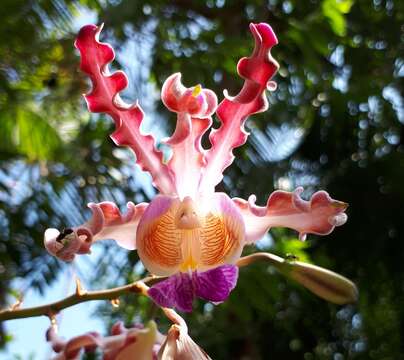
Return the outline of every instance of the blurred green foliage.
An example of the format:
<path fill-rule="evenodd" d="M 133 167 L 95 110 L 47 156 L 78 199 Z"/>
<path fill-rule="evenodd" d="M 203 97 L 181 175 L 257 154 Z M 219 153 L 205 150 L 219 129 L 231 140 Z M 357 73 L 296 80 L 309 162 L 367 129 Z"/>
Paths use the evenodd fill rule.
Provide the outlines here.
<path fill-rule="evenodd" d="M 128 72 L 132 85 L 124 94 L 132 99 L 138 98 L 149 114 L 147 119 L 162 133 L 172 131 L 174 121 L 149 98 L 169 74 L 181 70 L 186 86 L 200 83 L 220 94 L 224 88 L 234 95 L 241 83 L 236 73 L 237 60 L 250 54 L 252 42 L 248 29 L 249 22 L 269 22 L 278 35 L 279 43 L 271 52 L 281 66 L 276 79 L 279 88 L 269 95 L 270 110 L 247 123 L 251 134 L 248 144 L 236 151 L 237 159 L 219 187 L 233 196 L 247 197 L 253 192 L 262 204 L 274 188 L 304 186 L 306 196 L 320 188 L 328 190 L 333 197 L 350 203 L 348 223 L 325 238 L 310 236 L 306 243 L 298 242 L 293 232 L 274 229 L 271 239 L 259 246 L 281 255 L 291 254 L 341 273 L 355 280 L 361 292 L 358 305 L 341 307 L 327 304 L 262 264 L 242 269 L 238 286 L 226 303 L 216 307 L 200 302 L 195 312 L 187 317 L 193 338 L 215 359 L 404 359 L 404 260 L 404 190 L 404 113 L 403 90 L 404 62 L 404 2 L 396 0 L 298 0 L 238 1 L 227 0 L 185 1 L 121 1 L 4 0 L 0 17 L 0 129 L 2 136 L 0 147 L 0 302 L 4 304 L 13 278 L 24 277 L 26 286 L 44 290 L 63 266 L 46 254 L 42 245 L 42 235 L 45 228 L 75 225 L 86 219 L 85 202 L 111 200 L 123 205 L 127 200 L 146 201 L 152 194 L 127 152 L 115 152 L 108 137 L 113 123 L 101 116 L 89 116 L 79 95 L 86 91 L 87 83 L 78 71 L 78 58 L 72 46 L 79 19 L 95 17 L 105 23 L 104 38 L 117 46 L 119 65 Z M 117 285 L 143 275 L 133 270 L 138 261 L 136 253 L 120 252 L 107 243 L 106 254 L 87 277 L 97 287 Z M 98 309 L 107 326 L 115 319 L 122 318 L 129 323 L 154 313 L 153 306 L 143 298 L 127 297 L 117 311 L 106 306 Z M 164 328 L 164 319 L 157 315 Z"/>

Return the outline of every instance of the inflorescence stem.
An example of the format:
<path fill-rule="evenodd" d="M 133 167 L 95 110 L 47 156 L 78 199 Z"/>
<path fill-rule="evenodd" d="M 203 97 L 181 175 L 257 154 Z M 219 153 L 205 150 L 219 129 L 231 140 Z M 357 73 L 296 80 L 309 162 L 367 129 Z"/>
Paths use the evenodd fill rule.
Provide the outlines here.
<path fill-rule="evenodd" d="M 155 277 L 146 277 L 145 279 L 139 280 L 127 285 L 110 289 L 94 291 L 87 291 L 82 289 L 80 285 L 77 286 L 75 293 L 61 300 L 51 303 L 39 306 L 27 308 L 12 308 L 0 311 L 0 321 L 23 318 L 41 316 L 47 316 L 51 318 L 62 310 L 80 303 L 95 300 L 114 300 L 125 294 L 132 293 L 147 295 L 144 291 L 148 288 L 146 284 L 159 279 Z"/>
<path fill-rule="evenodd" d="M 65 298 L 55 302 L 39 306 L 26 308 L 20 308 L 21 300 L 17 306 L 12 306 L 8 309 L 2 310 L 0 312 L 0 322 L 8 320 L 41 316 L 47 316 L 51 319 L 62 310 L 83 302 L 98 300 L 114 300 L 125 294 L 132 293 L 147 295 L 148 286 L 146 284 L 156 282 L 165 278 L 151 277 L 147 277 L 145 278 L 134 282 L 130 284 L 115 288 L 95 291 L 89 291 L 82 289 L 80 281 L 76 280 L 76 289 L 75 293 Z M 240 259 L 237 264 L 240 267 L 246 266 L 250 263 L 261 259 L 258 253 Z M 282 262 L 282 258 L 279 258 L 278 262 Z M 169 309 L 165 309 L 169 314 Z M 277 256 L 270 254 L 277 258 Z"/>

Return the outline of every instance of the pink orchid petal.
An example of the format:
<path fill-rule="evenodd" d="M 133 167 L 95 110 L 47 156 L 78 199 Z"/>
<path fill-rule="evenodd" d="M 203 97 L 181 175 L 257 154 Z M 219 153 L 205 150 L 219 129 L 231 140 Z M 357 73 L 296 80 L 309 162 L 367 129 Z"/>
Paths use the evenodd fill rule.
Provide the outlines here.
<path fill-rule="evenodd" d="M 151 272 L 156 275 L 167 276 L 177 272 L 182 261 L 181 246 L 181 235 L 174 223 L 174 216 L 179 200 L 175 198 L 162 195 L 157 195 L 150 204 L 144 213 L 139 223 L 136 236 L 137 250 L 140 258 L 145 267 Z"/>
<path fill-rule="evenodd" d="M 75 337 L 68 341 L 65 340 L 57 335 L 54 327 L 50 327 L 47 331 L 46 336 L 47 340 L 51 345 L 52 348 L 55 353 L 59 354 L 55 359 L 62 359 L 66 360 L 75 359 L 80 359 L 80 355 L 83 350 L 94 350 L 98 347 L 103 346 L 103 338 L 99 333 L 95 332 L 91 332 L 81 335 Z"/>
<path fill-rule="evenodd" d="M 59 337 L 53 327 L 49 328 L 47 332 L 47 340 L 51 345 L 54 352 L 58 354 L 53 360 L 60 359 L 66 360 L 73 359 L 80 359 L 83 351 L 94 351 L 98 348 L 103 351 L 103 360 L 130 360 L 137 359 L 152 360 L 158 355 L 154 345 L 161 345 L 163 341 L 161 334 L 158 333 L 155 323 L 151 321 L 146 327 L 141 329 L 136 327 L 127 329 L 120 323 L 114 325 L 111 331 L 112 335 L 103 337 L 97 332 L 89 332 L 85 334 L 77 336 L 67 341 Z"/>
<path fill-rule="evenodd" d="M 72 229 L 67 229 L 61 232 L 56 229 L 50 228 L 45 231 L 44 236 L 44 243 L 45 247 L 49 253 L 58 258 L 64 261 L 69 262 L 73 260 L 76 254 L 80 253 L 82 254 L 86 253 L 90 253 L 90 249 L 92 241 L 92 236 L 90 232 L 88 232 L 88 236 L 84 236 L 82 230 L 80 235 Z"/>
<path fill-rule="evenodd" d="M 265 94 L 269 80 L 276 72 L 279 66 L 277 62 L 270 56 L 270 49 L 277 44 L 277 38 L 269 25 L 262 23 L 258 24 L 251 24 L 250 28 L 255 40 L 255 48 L 250 58 L 244 58 L 239 61 L 237 69 L 240 76 L 245 79 L 244 85 L 237 96 L 231 98 L 225 91 L 225 98 L 219 105 L 216 112 L 221 123 L 220 129 L 212 129 L 209 138 L 212 145 L 210 149 L 206 151 L 205 159 L 207 163 L 201 183 L 200 188 L 201 191 L 213 191 L 214 187 L 222 180 L 224 170 L 233 162 L 234 158 L 232 150 L 237 147 L 243 145 L 246 141 L 248 135 L 244 129 L 244 124 L 248 116 L 255 113 L 265 111 L 268 106 Z"/>
<path fill-rule="evenodd" d="M 245 227 L 242 215 L 226 193 L 214 193 L 209 202 L 212 210 L 207 215 L 204 222 L 204 226 L 201 230 L 201 265 L 197 268 L 201 271 L 205 271 L 224 264 L 233 264 L 240 258 L 243 248 L 245 240 Z"/>
<path fill-rule="evenodd" d="M 174 177 L 176 191 L 181 199 L 187 196 L 196 197 L 204 163 L 204 151 L 201 145 L 201 138 L 212 123 L 211 116 L 217 108 L 217 98 L 214 92 L 208 89 L 200 89 L 198 94 L 194 96 L 193 89 L 184 87 L 181 82 L 181 74 L 177 73 L 170 76 L 165 82 L 162 89 L 161 97 L 164 104 L 169 110 L 177 113 L 177 121 L 176 128 L 172 136 L 164 141 L 172 147 L 173 153 L 168 165 Z"/>
<path fill-rule="evenodd" d="M 102 346 L 103 343 L 101 335 L 95 332 L 89 332 L 89 333 L 76 337 L 67 342 L 64 348 L 64 354 L 66 357 L 66 359 L 71 359 L 80 354 L 81 350 L 95 350 L 97 347 Z"/>
<path fill-rule="evenodd" d="M 164 104 L 170 111 L 175 112 L 179 112 L 180 108 L 179 101 L 186 90 L 186 87 L 182 85 L 181 80 L 181 73 L 176 73 L 167 78 L 162 87 L 161 94 L 161 98 Z"/>
<path fill-rule="evenodd" d="M 245 230 L 242 216 L 238 209 L 227 195 L 223 193 L 215 193 L 209 198 L 195 202 L 189 197 L 182 199 L 161 195 L 157 196 L 150 204 L 144 213 L 139 223 L 137 231 L 137 246 L 139 257 L 147 269 L 155 275 L 169 276 L 180 271 L 186 272 L 196 269 L 205 271 L 227 263 L 234 263 L 240 257 L 244 243 Z"/>
<path fill-rule="evenodd" d="M 211 116 L 217 108 L 217 98 L 214 92 L 208 89 L 204 89 L 200 88 L 200 93 L 195 96 L 193 94 L 193 88 L 187 88 L 181 84 L 181 73 L 176 73 L 167 78 L 163 85 L 161 93 L 161 98 L 164 104 L 170 111 L 180 113 L 186 113 L 196 118 L 203 118 Z"/>
<path fill-rule="evenodd" d="M 191 116 L 187 113 L 179 113 L 177 117 L 177 122 L 175 130 L 173 134 L 170 138 L 164 140 L 165 143 L 169 145 L 176 145 L 182 142 L 190 135 L 192 127 Z"/>
<path fill-rule="evenodd" d="M 188 334 L 188 330 L 185 324 L 184 326 L 174 324 L 176 325 L 172 325 L 168 332 L 167 337 L 158 354 L 158 360 L 211 360 L 204 350 L 197 345 Z"/>
<path fill-rule="evenodd" d="M 251 243 L 261 239 L 271 227 L 286 227 L 291 228 L 299 232 L 299 238 L 304 240 L 308 233 L 320 235 L 326 235 L 332 232 L 335 227 L 342 225 L 346 222 L 347 216 L 344 211 L 346 210 L 347 204 L 333 199 L 324 191 L 319 191 L 312 195 L 310 201 L 303 200 L 300 196 L 304 188 L 297 188 L 294 192 L 276 191 L 272 193 L 268 200 L 267 205 L 262 207 L 255 205 L 255 196 L 251 196 L 248 201 L 238 198 L 234 198 L 233 201 L 242 213 L 245 222 L 246 230 L 246 243 Z"/>
<path fill-rule="evenodd" d="M 158 360 L 174 360 L 176 359 L 177 349 L 177 340 L 179 336 L 179 332 L 178 328 L 173 325 L 168 332 L 166 340 L 163 344 L 158 354 Z"/>
<path fill-rule="evenodd" d="M 171 144 L 173 153 L 171 158 L 168 163 L 169 168 L 170 168 L 175 176 L 175 183 L 178 195 L 182 198 L 186 196 L 196 197 L 199 183 L 203 172 L 201 170 L 204 164 L 203 150 L 201 144 L 201 139 L 203 135 L 212 124 L 211 118 L 197 119 L 199 118 L 192 118 L 192 127 L 187 137 L 181 141 L 176 141 L 174 144 L 174 134 L 167 143 Z"/>
<path fill-rule="evenodd" d="M 110 331 L 111 335 L 119 335 L 127 332 L 127 328 L 125 327 L 123 322 L 122 321 L 118 321 L 114 324 L 113 324 Z"/>
<path fill-rule="evenodd" d="M 110 74 L 108 70 L 108 64 L 113 61 L 115 54 L 110 44 L 101 43 L 98 39 L 102 28 L 94 25 L 87 25 L 81 29 L 75 43 L 76 48 L 81 52 L 81 70 L 90 76 L 93 86 L 91 92 L 85 96 L 90 111 L 97 113 L 102 112 L 111 116 L 117 128 L 111 137 L 117 145 L 130 147 L 136 155 L 137 162 L 142 169 L 149 172 L 153 179 L 153 183 L 162 193 L 171 194 L 174 190 L 170 172 L 168 168 L 163 162 L 163 154 L 155 149 L 155 139 L 150 135 L 141 134 L 140 128 L 143 118 L 143 112 L 138 104 L 131 105 L 125 104 L 119 96 L 119 92 L 126 88 L 128 81 L 126 75 L 120 71 Z"/>
<path fill-rule="evenodd" d="M 49 253 L 65 261 L 72 261 L 76 254 L 88 254 L 93 243 L 96 241 L 104 239 L 113 239 L 121 246 L 127 249 L 132 250 L 136 248 L 136 233 L 138 224 L 141 217 L 148 205 L 147 203 L 141 203 L 135 206 L 131 201 L 127 205 L 127 212 L 123 215 L 113 202 L 102 202 L 97 204 L 93 203 L 87 204 L 92 211 L 92 217 L 85 223 L 77 227 L 65 230 L 61 233 L 56 229 L 46 229 L 44 236 L 44 244 Z"/>
<path fill-rule="evenodd" d="M 213 360 L 209 356 L 200 346 L 196 344 L 190 336 L 184 331 L 180 331 L 178 339 L 176 342 L 177 347 L 176 354 L 174 360 L 196 360 L 194 359 L 203 360 Z"/>
<path fill-rule="evenodd" d="M 217 108 L 218 104 L 217 96 L 216 95 L 212 90 L 208 89 L 203 89 L 202 91 L 205 99 L 206 105 L 206 111 L 205 109 L 204 117 L 207 117 L 213 115 Z"/>
<path fill-rule="evenodd" d="M 127 212 L 122 214 L 114 203 L 110 202 L 103 202 L 98 204 L 92 203 L 88 205 L 93 212 L 93 216 L 87 224 L 93 234 L 93 241 L 104 239 L 113 239 L 122 247 L 131 250 L 136 249 L 136 230 L 141 217 L 148 205 L 147 203 L 141 203 L 135 206 L 132 202 L 128 202 L 127 207 Z"/>

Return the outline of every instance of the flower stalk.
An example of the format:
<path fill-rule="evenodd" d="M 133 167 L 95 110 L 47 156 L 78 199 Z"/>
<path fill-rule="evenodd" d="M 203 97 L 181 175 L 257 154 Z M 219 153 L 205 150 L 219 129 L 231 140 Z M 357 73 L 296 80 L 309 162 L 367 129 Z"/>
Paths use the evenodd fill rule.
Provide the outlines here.
<path fill-rule="evenodd" d="M 130 293 L 147 295 L 146 293 L 148 288 L 146 283 L 153 283 L 159 280 L 160 278 L 152 276 L 154 277 L 148 277 L 123 286 L 113 288 L 94 291 L 87 291 L 81 288 L 81 285 L 77 287 L 75 293 L 65 298 L 55 302 L 39 306 L 27 308 L 17 308 L 11 307 L 8 309 L 0 311 L 0 321 L 41 316 L 48 316 L 50 318 L 64 309 L 84 302 L 98 300 L 108 300 L 113 301 L 125 294 L 130 294 Z"/>

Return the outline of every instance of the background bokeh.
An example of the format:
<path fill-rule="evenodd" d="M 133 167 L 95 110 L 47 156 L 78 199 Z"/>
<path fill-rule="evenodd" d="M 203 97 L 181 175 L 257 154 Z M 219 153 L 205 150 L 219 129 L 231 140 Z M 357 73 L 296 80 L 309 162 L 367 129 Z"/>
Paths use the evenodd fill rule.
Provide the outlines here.
<path fill-rule="evenodd" d="M 290 190 L 300 185 L 305 187 L 304 198 L 319 189 L 326 189 L 335 198 L 349 203 L 349 222 L 326 237 L 309 236 L 306 243 L 299 242 L 294 232 L 276 228 L 258 247 L 282 255 L 293 253 L 301 259 L 332 269 L 354 280 L 361 291 L 358 304 L 340 307 L 326 303 L 263 264 L 242 269 L 238 285 L 227 302 L 217 307 L 200 301 L 193 314 L 186 316 L 192 336 L 214 359 L 364 359 L 391 360 L 404 359 L 404 115 L 403 88 L 404 64 L 404 2 L 397 0 L 338 0 L 198 1 L 88 0 L 74 1 L 52 0 L 1 0 L 0 20 L 0 303 L 3 308 L 13 302 L 13 297 L 31 291 L 44 294 L 61 279 L 60 275 L 73 270 L 91 288 L 113 287 L 143 276 L 136 252 L 120 250 L 113 242 L 100 243 L 94 255 L 74 265 L 63 264 L 47 254 L 42 244 L 42 234 L 47 227 L 61 227 L 81 224 L 89 214 L 85 204 L 90 201 L 112 200 L 124 207 L 126 201 L 142 202 L 154 196 L 149 177 L 138 170 L 129 150 L 117 149 L 109 138 L 113 125 L 109 117 L 88 115 L 81 94 L 88 90 L 88 82 L 78 70 L 79 59 L 72 45 L 79 26 L 87 21 L 106 24 L 102 39 L 113 44 L 118 51 L 114 68 L 124 68 L 132 83 L 123 95 L 128 101 L 139 100 L 147 115 L 145 129 L 154 132 L 159 140 L 172 131 L 175 118 L 161 107 L 158 90 L 165 78 L 174 72 L 181 71 L 185 85 L 201 83 L 221 96 L 223 88 L 234 94 L 242 83 L 236 72 L 237 59 L 250 54 L 253 43 L 247 26 L 251 22 L 269 22 L 278 36 L 279 43 L 271 52 L 281 66 L 276 78 L 278 89 L 269 94 L 270 109 L 246 123 L 251 135 L 246 145 L 236 150 L 237 158 L 219 188 L 234 196 L 245 197 L 254 192 L 262 205 L 275 188 Z M 104 302 L 92 309 L 91 317 L 100 319 L 105 333 L 115 319 L 124 319 L 127 324 L 154 316 L 164 329 L 164 319 L 146 299 L 128 295 L 117 309 Z M 16 358 L 8 352 L 15 336 L 4 322 L 1 326 L 4 359 Z"/>

